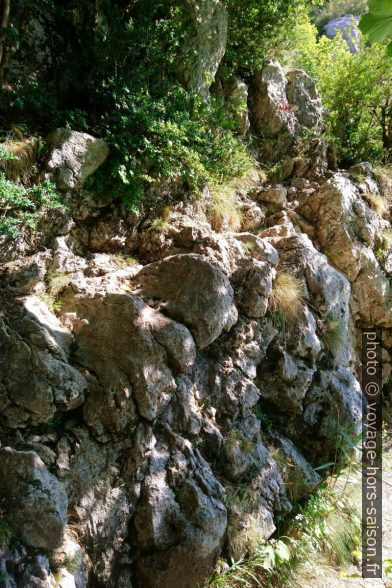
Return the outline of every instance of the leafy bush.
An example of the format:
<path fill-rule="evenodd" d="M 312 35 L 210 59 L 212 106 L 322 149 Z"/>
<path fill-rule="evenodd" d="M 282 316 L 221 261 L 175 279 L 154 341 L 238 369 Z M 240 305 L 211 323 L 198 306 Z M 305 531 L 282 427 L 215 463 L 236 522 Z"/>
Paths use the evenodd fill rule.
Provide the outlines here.
<path fill-rule="evenodd" d="M 203 184 L 218 185 L 233 177 L 243 175 L 252 167 L 253 161 L 247 152 L 245 144 L 233 134 L 234 120 L 226 114 L 223 103 L 216 99 L 207 102 L 177 86 L 171 87 L 163 97 L 155 97 L 146 89 L 142 93 L 134 94 L 126 86 L 116 93 L 116 102 L 114 110 L 104 123 L 104 135 L 112 147 L 112 154 L 101 175 L 110 173 L 110 181 L 117 180 L 120 186 L 115 188 L 129 204 L 135 203 L 145 189 L 157 182 L 168 181 L 172 186 L 179 183 L 192 190 L 198 190 Z"/>
<path fill-rule="evenodd" d="M 35 230 L 40 220 L 48 210 L 64 210 L 64 206 L 60 201 L 53 184 L 47 181 L 41 184 L 27 188 L 22 185 L 7 179 L 4 173 L 0 171 L 0 235 L 14 235 L 26 229 Z"/>

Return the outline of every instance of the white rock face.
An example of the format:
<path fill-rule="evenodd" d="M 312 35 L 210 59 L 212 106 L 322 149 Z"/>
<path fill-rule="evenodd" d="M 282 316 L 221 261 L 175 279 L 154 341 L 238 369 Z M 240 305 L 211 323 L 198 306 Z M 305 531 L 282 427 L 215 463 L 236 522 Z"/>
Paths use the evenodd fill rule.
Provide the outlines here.
<path fill-rule="evenodd" d="M 325 33 L 328 38 L 333 38 L 338 33 L 340 33 L 347 44 L 351 53 L 357 53 L 360 48 L 360 42 L 362 38 L 362 35 L 358 27 L 360 17 L 349 14 L 344 16 L 335 18 L 329 21 L 324 28 Z"/>
<path fill-rule="evenodd" d="M 315 233 L 323 250 L 335 266 L 345 274 L 352 283 L 352 289 L 360 317 L 370 325 L 392 327 L 392 290 L 388 279 L 381 269 L 373 251 L 381 245 L 383 232 L 390 229 L 390 224 L 371 209 L 347 174 L 337 173 L 299 206 L 299 213 L 315 225 Z"/>
<path fill-rule="evenodd" d="M 52 147 L 47 166 L 48 171 L 56 182 L 59 188 L 64 190 L 81 188 L 89 176 L 95 172 L 105 161 L 109 153 L 109 148 L 106 142 L 102 139 L 98 139 L 86 133 L 81 133 L 67 129 L 59 128 L 49 137 L 49 143 Z"/>
<path fill-rule="evenodd" d="M 255 74 L 250 97 L 250 111 L 251 119 L 257 131 L 268 137 L 276 138 L 280 136 L 292 139 L 297 136 L 303 134 L 307 129 L 320 130 L 323 124 L 323 111 L 321 101 L 312 79 L 304 72 L 300 70 L 293 70 L 285 73 L 279 62 L 272 60 L 267 63 L 261 72 Z"/>

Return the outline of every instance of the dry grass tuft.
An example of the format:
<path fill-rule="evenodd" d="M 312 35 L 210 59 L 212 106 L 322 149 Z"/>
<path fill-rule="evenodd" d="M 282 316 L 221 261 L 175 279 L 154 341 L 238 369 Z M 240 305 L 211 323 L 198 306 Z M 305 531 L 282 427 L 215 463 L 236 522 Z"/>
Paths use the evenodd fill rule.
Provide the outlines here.
<path fill-rule="evenodd" d="M 382 196 L 374 194 L 366 194 L 365 197 L 370 206 L 379 216 L 384 217 L 388 213 L 389 207 L 387 200 Z"/>
<path fill-rule="evenodd" d="M 302 307 L 302 300 L 304 293 L 304 289 L 301 280 L 290 274 L 283 272 L 278 273 L 274 283 L 272 293 L 270 299 L 269 311 L 280 313 L 286 321 L 292 321 L 296 318 Z"/>
<path fill-rule="evenodd" d="M 2 148 L 6 153 L 15 157 L 14 159 L 5 160 L 1 162 L 1 166 L 6 176 L 9 180 L 14 181 L 21 179 L 24 183 L 28 183 L 35 170 L 34 169 L 37 161 L 39 144 L 38 139 L 30 137 L 31 138 L 23 138 L 16 140 L 7 140 L 1 144 Z"/>
<path fill-rule="evenodd" d="M 224 230 L 239 231 L 242 223 L 242 215 L 239 202 L 235 197 L 236 192 L 234 188 L 227 186 L 222 186 L 218 188 L 212 188 L 210 191 L 210 200 L 206 208 L 207 217 L 212 226 L 215 231 L 220 232 Z"/>
<path fill-rule="evenodd" d="M 389 207 L 392 206 L 392 168 L 388 167 L 381 167 L 379 166 L 374 169 L 374 173 L 378 182 L 382 196 L 383 196 Z"/>
<path fill-rule="evenodd" d="M 392 230 L 385 230 L 384 232 L 383 230 L 382 236 L 384 244 L 386 250 L 390 250 L 388 249 L 392 248 Z"/>

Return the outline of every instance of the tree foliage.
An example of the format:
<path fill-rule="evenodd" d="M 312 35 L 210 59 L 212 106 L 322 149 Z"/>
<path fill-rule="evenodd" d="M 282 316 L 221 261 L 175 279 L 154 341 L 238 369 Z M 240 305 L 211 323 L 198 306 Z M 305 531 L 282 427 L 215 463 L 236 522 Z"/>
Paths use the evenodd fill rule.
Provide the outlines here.
<path fill-rule="evenodd" d="M 322 98 L 326 113 L 328 135 L 337 147 L 343 164 L 350 164 L 360 160 L 390 159 L 392 151 L 392 60 L 386 56 L 385 46 L 379 43 L 368 47 L 364 41 L 359 52 L 355 54 L 350 53 L 346 43 L 339 34 L 331 40 L 324 36 L 319 37 L 317 29 L 308 18 L 297 24 L 292 33 L 291 39 L 280 48 L 278 56 L 287 65 L 304 68 L 315 79 Z"/>
<path fill-rule="evenodd" d="M 363 15 L 359 25 L 360 29 L 368 38 L 372 43 L 379 42 L 392 38 L 392 4 L 390 0 L 369 0 L 369 12 Z M 388 47 L 388 53 L 392 56 L 392 40 Z"/>
<path fill-rule="evenodd" d="M 280 41 L 290 36 L 291 28 L 306 8 L 311 6 L 316 2 L 303 0 L 244 0 L 225 0 L 229 16 L 228 45 L 225 58 L 225 65 L 227 69 L 246 76 L 256 69 L 260 68 L 268 55 Z"/>

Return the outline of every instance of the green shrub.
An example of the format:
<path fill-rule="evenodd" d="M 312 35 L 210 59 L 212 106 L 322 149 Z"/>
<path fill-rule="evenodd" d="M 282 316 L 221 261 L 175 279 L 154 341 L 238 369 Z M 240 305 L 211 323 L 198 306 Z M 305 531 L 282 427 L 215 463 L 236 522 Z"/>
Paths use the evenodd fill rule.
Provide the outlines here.
<path fill-rule="evenodd" d="M 157 182 L 166 182 L 173 185 L 179 184 L 191 190 L 197 190 L 206 184 L 219 185 L 231 178 L 245 174 L 252 167 L 253 162 L 246 149 L 246 145 L 233 134 L 235 121 L 226 114 L 223 103 L 218 100 L 204 101 L 199 97 L 190 94 L 176 85 L 167 90 L 163 97 L 152 96 L 146 88 L 138 94 L 130 93 L 126 86 L 117 95 L 116 107 L 104 124 L 103 134 L 112 148 L 112 154 L 105 168 L 102 168 L 101 178 L 109 175 L 109 183 L 116 182 L 115 192 L 133 206 L 146 190 Z"/>
<path fill-rule="evenodd" d="M 24 230 L 35 230 L 47 211 L 52 210 L 64 210 L 65 208 L 61 202 L 53 184 L 47 181 L 37 185 L 27 188 L 22 185 L 7 179 L 4 173 L 0 171 L 0 235 L 14 235 L 20 233 Z"/>

